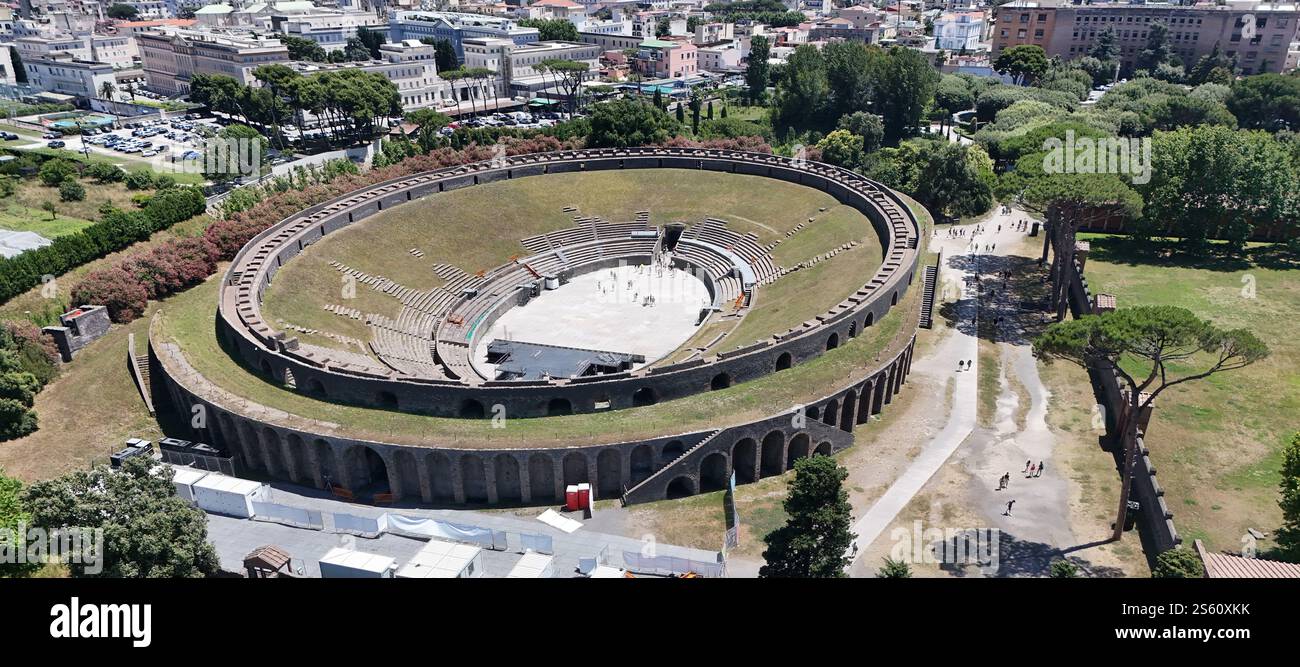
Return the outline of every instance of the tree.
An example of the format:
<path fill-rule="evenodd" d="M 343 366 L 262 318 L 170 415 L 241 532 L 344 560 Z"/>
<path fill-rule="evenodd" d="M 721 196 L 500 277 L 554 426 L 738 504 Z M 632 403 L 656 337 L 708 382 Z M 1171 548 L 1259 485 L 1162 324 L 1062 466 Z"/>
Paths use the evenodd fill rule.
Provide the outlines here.
<path fill-rule="evenodd" d="M 1164 552 L 1158 555 L 1152 573 L 1153 578 L 1204 578 L 1204 565 L 1196 552 L 1184 546 L 1180 546 Z"/>
<path fill-rule="evenodd" d="M 435 47 L 435 65 L 438 72 L 453 70 L 459 68 L 459 63 L 453 43 L 449 39 L 441 38 L 423 38 L 421 42 L 431 45 Z"/>
<path fill-rule="evenodd" d="M 383 32 L 371 29 L 368 27 L 363 26 L 357 29 L 357 37 L 360 41 L 368 50 L 372 59 L 380 59 L 381 54 L 380 47 L 387 41 Z"/>
<path fill-rule="evenodd" d="M 136 7 L 126 4 L 116 3 L 109 6 L 105 14 L 110 18 L 129 21 L 134 20 L 138 17 L 139 13 Z"/>
<path fill-rule="evenodd" d="M 588 138 L 588 145 L 592 147 L 621 147 L 657 144 L 668 140 L 678 129 L 677 123 L 660 108 L 633 100 L 621 99 L 594 105 L 590 118 L 591 132 Z"/>
<path fill-rule="evenodd" d="M 576 26 L 571 22 L 565 19 L 522 19 L 518 21 L 518 26 L 536 28 L 539 32 L 539 41 L 560 41 L 579 42 L 580 38 Z"/>
<path fill-rule="evenodd" d="M 1114 28 L 1109 26 L 1101 31 L 1089 50 L 1088 55 L 1103 62 L 1112 62 L 1117 60 L 1120 52 L 1116 34 Z"/>
<path fill-rule="evenodd" d="M 278 38 L 288 51 L 289 59 L 313 62 L 324 62 L 328 61 L 328 55 L 324 48 L 314 40 L 287 34 L 279 34 Z"/>
<path fill-rule="evenodd" d="M 837 129 L 847 130 L 863 139 L 863 151 L 867 154 L 873 153 L 882 146 L 884 134 L 884 125 L 883 120 L 879 115 L 863 112 L 856 112 L 839 118 Z"/>
<path fill-rule="evenodd" d="M 75 164 L 68 160 L 61 158 L 55 158 L 45 162 L 41 167 L 39 173 L 39 177 L 46 186 L 55 187 L 59 185 L 67 178 L 71 176 L 75 177 L 77 170 Z"/>
<path fill-rule="evenodd" d="M 50 214 L 50 220 L 52 221 L 57 218 L 57 209 L 55 205 L 52 201 L 47 200 L 41 203 L 41 209 Z"/>
<path fill-rule="evenodd" d="M 761 104 L 766 96 L 766 89 L 769 83 L 770 67 L 768 60 L 770 56 L 770 44 L 766 36 L 756 35 L 751 38 L 751 46 L 746 67 L 745 80 L 749 97 L 752 102 Z"/>
<path fill-rule="evenodd" d="M 116 88 L 112 81 L 105 80 L 100 87 L 99 92 L 101 99 L 112 100 L 116 90 Z"/>
<path fill-rule="evenodd" d="M 1117 217 L 1135 218 L 1142 213 L 1142 199 L 1118 173 L 1067 173 L 1063 166 L 1055 164 L 1050 153 L 1027 154 L 1017 161 L 1015 170 L 1004 175 L 998 186 L 999 199 L 1015 199 L 1025 208 L 1045 218 L 1047 230 L 1042 260 L 1046 262 L 1049 245 L 1053 252 L 1050 273 L 1052 284 L 1051 302 L 1058 321 L 1064 319 L 1067 308 L 1066 290 L 1073 268 L 1076 236 L 1079 229 L 1095 221 Z"/>
<path fill-rule="evenodd" d="M 1199 59 L 1188 76 L 1188 83 L 1192 85 L 1199 85 L 1207 82 L 1232 83 L 1232 73 L 1235 68 L 1234 59 L 1225 55 L 1221 50 L 1217 41 L 1210 52 Z M 1227 81 L 1221 81 L 1223 75 L 1217 70 L 1225 70 L 1227 75 Z"/>
<path fill-rule="evenodd" d="M 1275 74 L 1262 74 L 1243 78 L 1232 86 L 1231 93 L 1226 102 L 1227 107 L 1237 119 L 1242 127 L 1272 131 L 1287 129 L 1300 131 L 1300 78 Z"/>
<path fill-rule="evenodd" d="M 1294 226 L 1296 218 L 1293 212 L 1297 172 L 1285 147 L 1268 134 L 1260 131 L 1240 131 L 1217 125 L 1202 125 L 1155 133 L 1151 143 L 1151 180 L 1137 186 L 1145 201 L 1145 209 L 1138 232 L 1148 235 L 1162 233 L 1180 236 L 1193 248 L 1202 248 L 1210 238 L 1226 239 L 1230 253 L 1244 252 L 1247 241 L 1256 230 L 1270 229 L 1280 224 Z"/>
<path fill-rule="evenodd" d="M 8 49 L 10 56 L 10 62 L 16 83 L 23 84 L 28 83 L 27 74 L 21 57 L 16 47 Z"/>
<path fill-rule="evenodd" d="M 1280 556 L 1290 562 L 1300 562 L 1300 431 L 1292 437 L 1288 446 L 1284 448 L 1281 473 L 1279 505 L 1282 511 L 1283 522 L 1274 535 Z"/>
<path fill-rule="evenodd" d="M 910 566 L 907 562 L 886 557 L 883 565 L 877 572 L 877 578 L 912 578 L 912 574 Z"/>
<path fill-rule="evenodd" d="M 577 112 L 582 83 L 587 77 L 589 66 L 586 62 L 558 59 L 543 60 L 544 67 L 556 77 L 558 86 L 567 99 L 570 113 Z"/>
<path fill-rule="evenodd" d="M 933 99 L 940 77 L 919 50 L 894 46 L 886 52 L 886 57 L 882 63 L 882 71 L 876 82 L 872 102 L 872 111 L 884 119 L 884 144 L 895 145 L 905 137 L 913 136 L 922 121 L 925 111 Z"/>
<path fill-rule="evenodd" d="M 1048 68 L 1048 60 L 1042 47 L 1035 45 L 1020 45 L 1003 50 L 993 64 L 994 71 L 1011 76 L 1021 85 L 1035 80 L 1046 72 Z"/>
<path fill-rule="evenodd" d="M 1169 30 L 1166 24 L 1156 20 L 1149 26 L 1146 47 L 1139 52 L 1136 61 L 1136 68 L 1147 70 L 1154 73 L 1160 64 L 1174 64 L 1170 58 L 1180 63 L 1173 54 L 1169 44 Z"/>
<path fill-rule="evenodd" d="M 816 46 L 805 44 L 797 47 L 787 60 L 785 76 L 777 87 L 776 116 L 779 125 L 797 130 L 815 129 L 821 126 L 828 111 L 828 102 L 830 98 L 830 88 L 824 55 Z"/>
<path fill-rule="evenodd" d="M 137 457 L 127 461 L 116 472 L 103 464 L 86 471 L 76 471 L 55 479 L 34 483 L 23 496 L 31 515 L 33 526 L 51 530 L 69 526 L 104 530 L 102 572 L 88 572 L 85 563 L 69 564 L 73 575 L 115 578 L 188 578 L 211 576 L 220 568 L 216 553 L 206 536 L 206 518 L 201 511 L 176 495 L 171 479 L 174 470 L 168 465 L 156 466 L 152 460 Z"/>
<path fill-rule="evenodd" d="M 8 531 L 12 536 L 25 531 L 30 524 L 30 516 L 21 500 L 22 484 L 19 480 L 5 476 L 0 469 L 0 531 Z M 37 570 L 40 563 L 19 563 L 18 559 L 0 558 L 0 577 L 6 578 L 26 576 Z M 4 548 L 0 547 L 0 553 L 4 553 Z"/>
<path fill-rule="evenodd" d="M 1034 353 L 1047 360 L 1064 359 L 1097 373 L 1113 374 L 1127 393 L 1127 415 L 1119 415 L 1122 423 L 1119 444 L 1123 453 L 1119 508 L 1112 539 L 1119 540 L 1123 533 L 1138 440 L 1138 415 L 1148 408 L 1167 389 L 1247 366 L 1267 357 L 1270 349 L 1252 333 L 1244 329 L 1222 329 L 1182 308 L 1167 306 L 1137 306 L 1055 323 L 1034 341 Z"/>
<path fill-rule="evenodd" d="M 863 137 L 857 135 L 845 129 L 837 129 L 829 134 L 815 146 L 821 151 L 823 161 L 831 164 L 849 169 L 857 169 L 861 167 L 865 158 Z"/>
<path fill-rule="evenodd" d="M 787 524 L 764 537 L 767 548 L 762 555 L 767 563 L 760 568 L 759 576 L 767 578 L 838 578 L 846 576 L 844 570 L 850 561 L 846 554 L 852 542 L 850 507 L 843 485 L 848 473 L 831 457 L 816 455 L 798 460 L 795 465 L 795 477 L 783 506 L 788 515 Z"/>
<path fill-rule="evenodd" d="M 59 185 L 60 200 L 65 202 L 76 201 L 81 201 L 85 199 L 86 193 L 85 188 L 75 177 L 69 176 Z"/>

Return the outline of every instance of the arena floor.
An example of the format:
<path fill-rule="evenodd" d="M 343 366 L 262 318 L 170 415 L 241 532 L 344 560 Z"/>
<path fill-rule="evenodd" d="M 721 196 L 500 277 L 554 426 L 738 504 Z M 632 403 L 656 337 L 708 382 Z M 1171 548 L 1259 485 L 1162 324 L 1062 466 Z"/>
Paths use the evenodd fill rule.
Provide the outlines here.
<path fill-rule="evenodd" d="M 483 371 L 495 369 L 485 362 L 490 341 L 500 339 L 643 355 L 648 365 L 679 347 L 697 331 L 696 323 L 701 309 L 711 303 L 705 284 L 688 271 L 644 265 L 626 265 L 580 275 L 558 289 L 546 291 L 523 307 L 512 308 L 504 314 L 480 340 L 475 357 Z M 653 297 L 652 305 L 646 300 Z"/>

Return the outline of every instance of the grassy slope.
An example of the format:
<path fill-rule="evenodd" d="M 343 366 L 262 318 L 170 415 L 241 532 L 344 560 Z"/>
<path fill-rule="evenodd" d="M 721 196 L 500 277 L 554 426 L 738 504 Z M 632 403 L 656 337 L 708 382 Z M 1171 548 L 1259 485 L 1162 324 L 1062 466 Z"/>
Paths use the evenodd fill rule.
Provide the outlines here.
<path fill-rule="evenodd" d="M 1182 306 L 1225 327 L 1249 327 L 1273 350 L 1271 358 L 1253 366 L 1173 388 L 1162 395 L 1155 409 L 1148 442 L 1178 527 L 1187 541 L 1200 537 L 1215 549 L 1235 549 L 1248 526 L 1270 531 L 1281 520 L 1277 500 L 1281 448 L 1300 427 L 1300 347 L 1292 328 L 1300 318 L 1300 270 L 1274 261 L 1262 247 L 1253 250 L 1253 261 L 1225 261 L 1136 251 L 1136 245 L 1117 239 L 1092 237 L 1092 252 L 1085 269 L 1092 291 L 1117 295 L 1120 306 L 1146 304 Z M 1255 299 L 1243 296 L 1244 281 L 1254 281 Z"/>

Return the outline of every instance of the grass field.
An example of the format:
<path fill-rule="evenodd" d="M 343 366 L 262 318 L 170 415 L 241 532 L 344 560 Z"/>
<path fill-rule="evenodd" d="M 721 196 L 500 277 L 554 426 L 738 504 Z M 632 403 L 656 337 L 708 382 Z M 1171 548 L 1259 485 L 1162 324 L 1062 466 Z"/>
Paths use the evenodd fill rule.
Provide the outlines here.
<path fill-rule="evenodd" d="M 1127 239 L 1094 235 L 1085 271 L 1092 291 L 1117 295 L 1120 307 L 1144 304 L 1181 306 L 1226 328 L 1248 327 L 1270 347 L 1273 356 L 1256 365 L 1171 388 L 1158 399 L 1147 441 L 1176 524 L 1187 543 L 1199 537 L 1214 549 L 1234 549 L 1249 526 L 1271 533 L 1281 519 L 1277 504 L 1281 448 L 1300 427 L 1300 342 L 1291 329 L 1300 318 L 1300 266 L 1287 263 L 1271 247 L 1253 246 L 1244 259 L 1226 259 L 1210 253 L 1189 256 L 1161 243 L 1142 245 Z"/>
<path fill-rule="evenodd" d="M 343 276 L 328 264 L 333 260 L 417 289 L 432 289 L 443 282 L 432 273 L 432 265 L 446 262 L 471 273 L 505 264 L 513 256 L 526 253 L 520 239 L 573 225 L 573 214 L 561 210 L 570 206 L 610 221 L 632 220 L 639 210 L 649 210 L 652 225 L 678 221 L 696 223 L 708 216 L 726 220 L 730 229 L 740 233 L 753 232 L 761 245 L 784 238 L 773 252 L 778 265 L 794 265 L 853 240 L 864 241 L 857 249 L 759 290 L 756 306 L 741 324 L 731 348 L 788 329 L 827 310 L 870 279 L 882 259 L 879 241 L 867 217 L 818 190 L 762 177 L 689 170 L 661 169 L 548 175 L 493 183 L 436 195 L 384 212 L 319 242 L 280 271 L 264 298 L 263 315 L 278 326 L 289 324 L 367 341 L 371 335 L 365 323 L 324 311 L 325 304 L 341 304 L 364 312 L 397 316 L 400 302 L 368 288 L 357 289 L 355 299 L 342 300 Z M 302 335 L 304 342 L 337 349 L 342 344 L 322 334 Z M 810 217 L 817 220 L 788 240 L 784 233 Z M 411 247 L 425 252 L 423 259 L 410 255 Z"/>

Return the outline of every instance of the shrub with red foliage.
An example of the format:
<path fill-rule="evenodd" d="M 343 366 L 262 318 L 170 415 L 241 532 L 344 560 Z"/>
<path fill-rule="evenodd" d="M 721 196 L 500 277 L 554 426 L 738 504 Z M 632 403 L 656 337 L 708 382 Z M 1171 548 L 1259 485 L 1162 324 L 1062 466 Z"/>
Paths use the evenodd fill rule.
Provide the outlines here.
<path fill-rule="evenodd" d="M 215 246 L 203 236 L 169 240 L 148 252 L 126 258 L 121 266 L 144 287 L 150 299 L 158 299 L 183 290 L 201 282 L 215 271 L 217 264 L 217 252 Z"/>
<path fill-rule="evenodd" d="M 38 326 L 27 320 L 6 320 L 1 325 L 10 337 L 22 347 L 26 347 L 38 351 L 50 365 L 56 364 L 60 358 L 57 346 L 49 336 L 44 335 Z"/>
<path fill-rule="evenodd" d="M 672 147 L 701 148 L 717 150 L 732 150 L 771 154 L 773 148 L 761 137 L 753 136 L 730 138 L 720 138 L 698 141 L 679 135 L 671 138 L 662 145 Z"/>
<path fill-rule="evenodd" d="M 118 264 L 107 268 L 89 273 L 71 289 L 71 296 L 73 303 L 100 305 L 105 305 L 113 322 L 124 323 L 134 320 L 142 314 L 147 304 L 148 293 L 144 285 L 140 284 L 122 265 Z"/>

